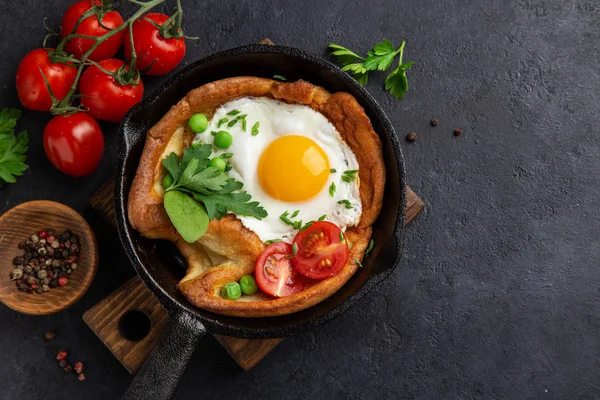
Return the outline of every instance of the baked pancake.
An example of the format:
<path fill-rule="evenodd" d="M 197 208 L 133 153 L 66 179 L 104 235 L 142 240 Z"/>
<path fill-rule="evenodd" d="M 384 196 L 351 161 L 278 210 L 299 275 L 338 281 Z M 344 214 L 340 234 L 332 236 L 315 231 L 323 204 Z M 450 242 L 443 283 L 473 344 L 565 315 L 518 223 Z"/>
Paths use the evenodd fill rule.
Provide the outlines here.
<path fill-rule="evenodd" d="M 129 194 L 128 213 L 130 224 L 145 237 L 173 241 L 187 261 L 188 267 L 185 277 L 178 284 L 179 289 L 191 303 L 200 308 L 224 315 L 247 317 L 262 317 L 288 314 L 308 308 L 322 301 L 340 289 L 355 272 L 363 258 L 371 237 L 371 227 L 381 210 L 385 181 L 385 173 L 380 141 L 363 109 L 352 95 L 340 92 L 332 94 L 320 87 L 301 80 L 288 83 L 255 77 L 235 77 L 209 83 L 191 91 L 164 116 L 148 133 L 140 163 Z M 210 220 L 206 232 L 194 243 L 187 243 L 175 229 L 163 205 L 164 189 L 161 182 L 166 173 L 162 160 L 173 152 L 180 156 L 192 143 L 196 135 L 188 126 L 187 121 L 193 114 L 202 113 L 210 120 L 218 109 L 226 103 L 246 97 L 271 99 L 280 102 L 307 106 L 324 116 L 335 128 L 343 140 L 355 155 L 358 166 L 359 195 L 362 212 L 357 223 L 346 228 L 344 234 L 349 250 L 348 261 L 337 275 L 321 280 L 310 280 L 303 290 L 285 297 L 275 298 L 260 292 L 243 296 L 234 301 L 222 297 L 221 290 L 226 283 L 239 281 L 242 276 L 254 273 L 257 260 L 267 246 L 255 232 L 246 227 L 236 215 L 229 213 L 219 219 Z"/>

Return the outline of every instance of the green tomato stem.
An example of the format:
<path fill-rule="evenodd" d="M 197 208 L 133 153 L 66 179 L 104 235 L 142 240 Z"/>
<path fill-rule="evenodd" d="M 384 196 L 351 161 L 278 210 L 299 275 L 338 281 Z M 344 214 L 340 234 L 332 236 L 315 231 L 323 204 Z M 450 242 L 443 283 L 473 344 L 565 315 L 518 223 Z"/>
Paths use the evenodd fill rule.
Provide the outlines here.
<path fill-rule="evenodd" d="M 73 38 L 89 38 L 95 42 L 86 53 L 82 55 L 75 79 L 69 91 L 63 100 L 58 103 L 57 107 L 53 107 L 50 111 L 53 115 L 61 114 L 65 112 L 65 110 L 71 106 L 79 81 L 85 65 L 89 57 L 96 48 L 105 41 L 120 32 L 151 9 L 165 2 L 165 0 L 150 0 L 145 2 L 134 0 L 127 0 L 140 6 L 137 12 L 132 15 L 128 20 L 118 27 L 101 36 L 96 37 L 71 33 L 65 37 L 57 47 L 57 50 L 62 45 L 61 49 L 64 48 L 64 43 Z M 77 24 L 74 30 L 76 30 Z"/>

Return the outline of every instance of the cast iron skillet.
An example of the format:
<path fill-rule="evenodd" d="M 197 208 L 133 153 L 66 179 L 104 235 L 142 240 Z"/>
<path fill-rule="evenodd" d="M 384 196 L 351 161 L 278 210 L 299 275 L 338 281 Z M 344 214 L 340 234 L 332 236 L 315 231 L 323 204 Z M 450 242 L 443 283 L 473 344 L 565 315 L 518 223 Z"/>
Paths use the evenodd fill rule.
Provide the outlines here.
<path fill-rule="evenodd" d="M 390 274 L 399 263 L 402 253 L 405 216 L 405 172 L 401 149 L 393 128 L 381 108 L 363 87 L 343 71 L 326 60 L 301 50 L 287 47 L 255 44 L 220 52 L 198 61 L 183 69 L 127 114 L 120 127 L 116 185 L 115 192 L 118 231 L 125 250 L 140 277 L 169 313 L 169 323 L 156 347 L 138 373 L 125 395 L 126 399 L 166 399 L 171 397 L 199 338 L 208 332 L 250 339 L 275 338 L 290 336 L 321 325 L 346 311 Z M 312 308 L 286 316 L 256 319 L 222 316 L 193 307 L 176 289 L 176 284 L 185 275 L 185 262 L 172 243 L 144 238 L 128 224 L 127 211 L 128 193 L 140 159 L 147 131 L 175 104 L 190 90 L 209 82 L 223 78 L 246 75 L 272 78 L 275 74 L 284 76 L 290 81 L 302 79 L 324 87 L 331 92 L 345 91 L 351 93 L 365 109 L 382 141 L 387 177 L 383 208 L 373 228 L 373 235 L 376 244 L 372 253 L 364 262 L 364 266 L 334 295 Z"/>

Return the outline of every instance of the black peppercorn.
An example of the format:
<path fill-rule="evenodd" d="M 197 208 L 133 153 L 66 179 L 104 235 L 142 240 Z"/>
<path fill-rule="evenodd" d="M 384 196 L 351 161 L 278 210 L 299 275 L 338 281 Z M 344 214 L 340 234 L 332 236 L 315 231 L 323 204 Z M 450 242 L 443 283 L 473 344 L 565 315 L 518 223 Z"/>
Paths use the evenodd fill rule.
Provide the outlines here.
<path fill-rule="evenodd" d="M 24 257 L 20 256 L 18 256 L 13 259 L 13 264 L 16 265 L 23 264 L 25 261 Z"/>
<path fill-rule="evenodd" d="M 54 330 L 49 330 L 44 334 L 45 339 L 49 341 L 54 339 L 56 336 L 56 331 Z"/>
<path fill-rule="evenodd" d="M 439 120 L 438 119 L 434 119 L 431 121 L 431 125 L 435 127 L 436 126 L 439 124 Z"/>
<path fill-rule="evenodd" d="M 73 371 L 73 367 L 69 364 L 67 364 L 64 368 L 65 375 L 66 374 L 71 373 Z"/>
<path fill-rule="evenodd" d="M 59 360 L 59 365 L 61 368 L 65 368 L 67 366 L 68 362 L 67 363 L 66 359 L 61 359 L 63 360 Z"/>
<path fill-rule="evenodd" d="M 417 140 L 417 134 L 414 132 L 409 132 L 406 138 L 406 140 L 410 142 L 415 142 L 413 141 Z"/>
<path fill-rule="evenodd" d="M 57 279 L 52 279 L 49 284 L 50 288 L 56 288 L 58 285 Z"/>

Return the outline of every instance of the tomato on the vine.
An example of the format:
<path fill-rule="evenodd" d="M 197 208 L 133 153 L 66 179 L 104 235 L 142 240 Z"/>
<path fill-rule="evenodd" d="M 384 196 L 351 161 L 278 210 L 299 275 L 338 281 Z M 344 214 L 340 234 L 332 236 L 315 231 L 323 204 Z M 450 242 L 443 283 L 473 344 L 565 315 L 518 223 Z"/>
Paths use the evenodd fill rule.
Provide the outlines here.
<path fill-rule="evenodd" d="M 49 111 L 52 105 L 52 100 L 43 77 L 45 76 L 51 89 L 52 93 L 57 100 L 62 100 L 67 94 L 76 77 L 77 72 L 77 68 L 69 64 L 57 63 L 52 62 L 49 55 L 55 49 L 47 48 L 48 49 L 38 48 L 28 53 L 22 60 L 17 70 L 16 83 L 16 87 L 19 98 L 23 106 L 29 109 L 40 111 Z"/>
<path fill-rule="evenodd" d="M 108 59 L 99 62 L 98 65 L 105 70 L 116 74 L 117 79 L 111 75 L 105 73 L 99 67 L 95 65 L 90 66 L 82 75 L 79 84 L 79 90 L 81 94 L 81 103 L 89 112 L 95 118 L 112 122 L 119 122 L 130 108 L 141 101 L 144 93 L 144 86 L 138 74 L 137 80 L 138 84 L 120 84 L 119 79 L 123 82 L 134 80 L 135 71 L 130 74 L 129 67 L 124 67 L 124 62 L 116 59 Z"/>
<path fill-rule="evenodd" d="M 99 37 L 122 25 L 124 21 L 121 15 L 116 11 L 111 11 L 104 13 L 100 25 L 98 15 L 92 15 L 82 20 L 79 24 L 74 32 L 73 31 L 80 18 L 89 10 L 95 6 L 101 6 L 102 2 L 98 0 L 83 0 L 75 3 L 67 9 L 63 16 L 61 24 L 61 37 L 63 38 L 69 34 L 73 33 L 89 36 Z M 123 41 L 124 31 L 120 31 L 109 38 L 102 43 L 90 54 L 89 59 L 96 61 L 110 58 L 114 56 L 120 48 Z M 71 38 L 66 44 L 64 48 L 65 52 L 73 54 L 76 58 L 81 59 L 84 54 L 94 45 L 95 40 L 87 38 Z"/>
<path fill-rule="evenodd" d="M 88 175 L 95 170 L 101 159 L 104 148 L 104 139 L 98 123 L 85 112 L 77 112 L 70 115 L 58 115 L 51 119 L 45 128 L 43 138 L 46 155 L 53 165 L 62 172 L 77 177 Z"/>
<path fill-rule="evenodd" d="M 258 285 L 263 292 L 275 297 L 285 297 L 304 290 L 310 281 L 299 273 L 294 267 L 291 258 L 293 254 L 292 245 L 282 242 L 277 242 L 269 245 L 260 255 L 256 263 L 255 270 L 255 277 Z"/>
<path fill-rule="evenodd" d="M 337 274 L 345 266 L 348 259 L 348 246 L 339 227 L 331 222 L 323 221 L 315 222 L 307 229 L 297 232 L 293 242 L 299 249 L 294 257 L 295 265 L 298 271 L 305 276 L 312 279 L 325 279 Z"/>
<path fill-rule="evenodd" d="M 183 60 L 186 50 L 185 40 L 180 29 L 174 34 L 165 29 L 165 35 L 170 36 L 166 38 L 161 34 L 161 30 L 152 23 L 148 19 L 159 25 L 163 25 L 170 17 L 160 13 L 149 13 L 134 22 L 132 30 L 134 47 L 136 54 L 136 68 L 148 75 L 163 75 L 168 73 L 174 69 Z M 126 59 L 130 60 L 132 56 L 131 41 L 127 39 L 124 42 L 124 51 Z"/>

